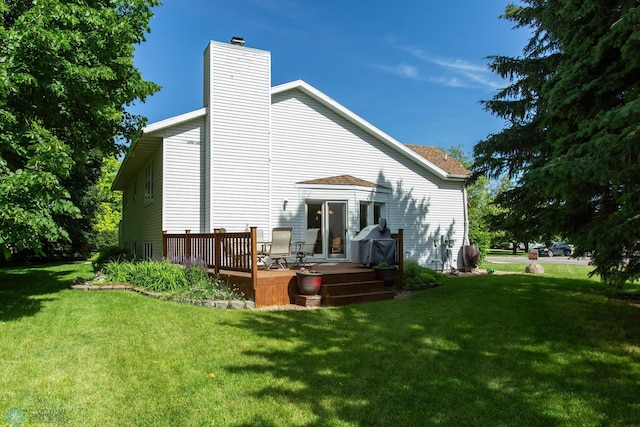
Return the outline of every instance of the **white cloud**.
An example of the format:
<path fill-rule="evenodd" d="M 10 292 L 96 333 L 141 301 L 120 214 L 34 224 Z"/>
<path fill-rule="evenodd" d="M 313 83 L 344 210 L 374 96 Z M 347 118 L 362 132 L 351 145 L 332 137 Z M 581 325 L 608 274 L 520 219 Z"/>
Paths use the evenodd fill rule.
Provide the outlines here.
<path fill-rule="evenodd" d="M 451 87 L 457 87 L 478 88 L 491 90 L 495 90 L 504 86 L 504 82 L 490 72 L 487 66 L 475 63 L 462 59 L 457 59 L 445 58 L 431 55 L 420 48 L 415 46 L 408 46 L 400 45 L 393 39 L 389 42 L 397 49 L 405 52 L 424 63 L 427 70 L 419 74 L 417 66 L 405 66 L 412 68 L 405 73 L 398 72 L 401 65 L 394 67 L 378 67 L 390 72 L 401 75 L 415 79 L 429 81 Z"/>
<path fill-rule="evenodd" d="M 451 87 L 468 87 L 468 85 L 462 80 L 454 76 L 441 76 L 439 77 L 430 77 L 428 80 L 432 82 Z"/>
<path fill-rule="evenodd" d="M 415 66 L 406 64 L 402 63 L 404 64 L 400 64 L 393 66 L 376 66 L 381 70 L 405 77 L 417 80 L 421 79 L 418 72 L 418 68 Z"/>

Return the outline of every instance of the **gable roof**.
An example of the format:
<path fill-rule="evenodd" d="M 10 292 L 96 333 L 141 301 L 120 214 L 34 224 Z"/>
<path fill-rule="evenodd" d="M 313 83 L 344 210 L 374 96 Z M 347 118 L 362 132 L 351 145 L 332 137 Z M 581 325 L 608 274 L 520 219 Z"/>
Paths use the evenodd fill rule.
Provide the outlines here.
<path fill-rule="evenodd" d="M 305 94 L 390 147 L 443 179 L 463 181 L 470 177 L 471 173 L 459 163 L 437 148 L 433 147 L 403 144 L 348 109 L 322 92 L 302 80 L 296 80 L 291 82 L 272 87 L 271 92 L 272 96 L 292 90 L 298 90 Z M 119 170 L 112 186 L 113 190 L 123 190 L 125 179 L 139 168 L 149 155 L 151 151 L 161 139 L 162 135 L 160 131 L 198 118 L 205 117 L 207 113 L 207 107 L 196 110 L 156 122 L 143 127 L 139 140 L 131 146 Z M 351 185 L 362 186 L 361 184 L 347 184 Z"/>
<path fill-rule="evenodd" d="M 356 186 L 363 187 L 385 189 L 389 189 L 387 187 L 348 175 L 342 175 L 338 176 L 317 179 L 298 182 L 297 184 L 310 185 L 333 185 Z"/>
<path fill-rule="evenodd" d="M 162 139 L 162 131 L 171 127 L 196 119 L 206 116 L 207 108 L 202 108 L 153 123 L 146 126 L 142 129 L 138 140 L 131 145 L 120 167 L 112 185 L 112 190 L 124 190 L 125 182 L 133 176 L 137 170 L 141 169 L 148 160 Z"/>
<path fill-rule="evenodd" d="M 364 131 L 368 133 L 398 152 L 409 158 L 441 178 L 451 180 L 465 180 L 471 175 L 469 171 L 463 168 L 452 167 L 447 163 L 433 161 L 438 157 L 434 152 L 426 156 L 403 144 L 362 118 L 328 96 L 302 80 L 296 80 L 291 82 L 272 87 L 271 96 L 293 90 L 299 90 L 348 121 L 354 124 Z M 444 153 L 437 149 L 429 147 L 442 153 L 442 157 L 444 157 Z"/>

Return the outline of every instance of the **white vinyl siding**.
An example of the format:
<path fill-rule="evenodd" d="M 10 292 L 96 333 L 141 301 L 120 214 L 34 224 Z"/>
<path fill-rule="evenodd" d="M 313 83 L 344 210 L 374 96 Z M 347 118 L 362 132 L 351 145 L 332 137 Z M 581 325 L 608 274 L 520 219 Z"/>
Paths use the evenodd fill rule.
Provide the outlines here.
<path fill-rule="evenodd" d="M 270 84 L 270 52 L 215 42 L 210 42 L 206 53 L 210 66 L 208 89 L 209 114 L 208 118 L 209 140 L 209 169 L 208 196 L 211 209 L 208 223 L 211 229 L 222 227 L 231 230 L 243 230 L 249 222 L 260 227 L 268 225 L 269 204 L 271 199 L 269 182 L 270 168 L 270 154 L 269 150 L 271 89 Z"/>
<path fill-rule="evenodd" d="M 129 185 L 123 192 L 128 195 L 131 194 L 133 199 L 129 201 L 127 210 L 123 212 L 122 228 L 124 240 L 128 242 L 130 250 L 136 259 L 144 259 L 144 254 L 145 242 L 149 242 L 158 248 L 162 248 L 161 209 L 161 197 L 157 196 L 153 203 L 145 203 L 138 194 L 144 194 L 145 188 L 145 176 L 147 168 L 146 167 L 139 170 L 136 176 L 131 180 Z M 157 148 L 153 153 L 149 160 L 151 167 L 159 176 L 162 172 L 162 164 L 161 149 Z M 153 194 L 157 195 L 161 194 L 161 188 L 160 180 L 157 179 L 153 181 Z"/>
<path fill-rule="evenodd" d="M 384 214 L 392 231 L 403 227 L 405 231 L 405 252 L 424 265 L 429 265 L 433 255 L 433 239 L 450 233 L 456 241 L 456 246 L 462 245 L 464 230 L 463 186 L 461 182 L 446 181 L 429 172 L 358 127 L 299 91 L 294 90 L 274 96 L 272 107 L 272 179 L 273 216 L 281 213 L 281 204 L 276 202 L 287 198 L 292 208 L 303 209 L 304 197 L 353 200 L 350 206 L 357 207 L 361 201 L 384 203 Z M 309 191 L 296 189 L 295 182 L 347 174 L 391 189 L 390 194 L 345 194 L 336 186 L 323 194 L 319 190 Z M 303 232 L 304 211 L 298 212 L 286 212 L 295 231 Z M 352 207 L 348 235 L 352 237 L 361 226 Z M 290 202 L 298 199 L 298 204 Z"/>
<path fill-rule="evenodd" d="M 201 190 L 202 186 L 201 169 L 201 158 L 202 142 L 204 135 L 204 119 L 201 118 L 177 125 L 164 132 L 163 153 L 164 162 L 163 187 L 164 196 L 162 229 L 170 233 L 184 233 L 186 229 L 196 232 L 201 232 Z"/>

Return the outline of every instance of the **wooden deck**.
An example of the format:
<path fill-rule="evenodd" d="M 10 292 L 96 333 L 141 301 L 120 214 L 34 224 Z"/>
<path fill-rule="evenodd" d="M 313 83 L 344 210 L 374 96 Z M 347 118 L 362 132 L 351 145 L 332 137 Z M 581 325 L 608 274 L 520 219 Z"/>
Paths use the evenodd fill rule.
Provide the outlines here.
<path fill-rule="evenodd" d="M 322 287 L 319 294 L 322 298 L 322 306 L 333 306 L 382 300 L 393 299 L 393 291 L 384 288 L 384 282 L 376 281 L 373 269 L 346 262 L 327 262 L 325 263 L 312 263 L 312 269 L 323 273 Z M 255 302 L 257 307 L 291 304 L 295 303 L 295 298 L 298 292 L 296 273 L 298 268 L 289 263 L 289 269 L 258 270 L 255 288 L 252 280 L 251 273 L 220 270 L 219 275 L 222 280 L 228 281 L 229 285 L 236 288 L 244 294 L 246 298 Z M 395 281 L 401 283 L 401 275 L 399 274 Z M 215 274 L 212 269 L 210 274 Z"/>
<path fill-rule="evenodd" d="M 184 234 L 169 234 L 163 231 L 163 257 L 179 263 L 185 263 L 191 260 L 202 260 L 210 269 L 210 275 L 218 275 L 232 287 L 243 293 L 246 298 L 255 302 L 256 307 L 262 307 L 295 303 L 297 291 L 296 267 L 290 261 L 288 269 L 279 269 L 263 270 L 259 268 L 259 255 L 257 243 L 257 228 L 252 226 L 248 232 L 228 232 L 216 228 L 213 233 L 191 233 L 186 229 Z M 376 281 L 374 270 L 347 262 L 324 262 L 313 264 L 314 269 L 323 273 L 321 293 L 323 305 L 340 305 L 394 298 L 392 292 L 384 289 L 384 282 Z M 403 265 L 403 230 L 399 229 L 397 233 L 390 234 L 396 241 L 395 263 L 398 268 L 396 284 L 402 283 Z"/>

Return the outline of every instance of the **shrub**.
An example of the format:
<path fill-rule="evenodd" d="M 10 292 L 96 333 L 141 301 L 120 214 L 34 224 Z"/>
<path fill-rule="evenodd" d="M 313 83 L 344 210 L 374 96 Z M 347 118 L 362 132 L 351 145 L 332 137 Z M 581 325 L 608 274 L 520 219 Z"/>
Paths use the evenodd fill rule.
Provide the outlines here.
<path fill-rule="evenodd" d="M 209 300 L 229 300 L 233 299 L 240 300 L 245 300 L 244 295 L 236 289 L 232 289 L 228 284 L 218 277 L 213 277 L 199 283 L 166 295 L 166 298 L 176 301 L 193 303 L 193 302 Z"/>
<path fill-rule="evenodd" d="M 131 259 L 129 253 L 125 250 L 116 245 L 108 246 L 103 248 L 96 254 L 90 259 L 93 265 L 94 271 L 99 271 L 108 263 L 114 261 L 123 261 Z"/>
<path fill-rule="evenodd" d="M 491 237 L 489 232 L 481 231 L 470 229 L 469 232 L 469 238 L 471 245 L 477 246 L 480 254 L 479 263 L 482 263 L 487 255 L 490 248 L 491 241 Z"/>
<path fill-rule="evenodd" d="M 172 263 L 166 260 L 143 261 L 139 262 L 115 260 L 103 266 L 102 271 L 107 277 L 107 281 L 114 283 L 125 283 L 154 292 L 163 293 L 165 298 L 180 301 L 232 299 L 244 299 L 243 295 L 218 278 L 210 278 L 204 262 L 191 260 L 184 266 Z"/>
<path fill-rule="evenodd" d="M 432 269 L 420 266 L 416 261 L 410 260 L 404 262 L 403 279 L 403 284 L 406 285 L 420 284 L 435 283 L 442 279 L 444 275 L 435 271 Z"/>

